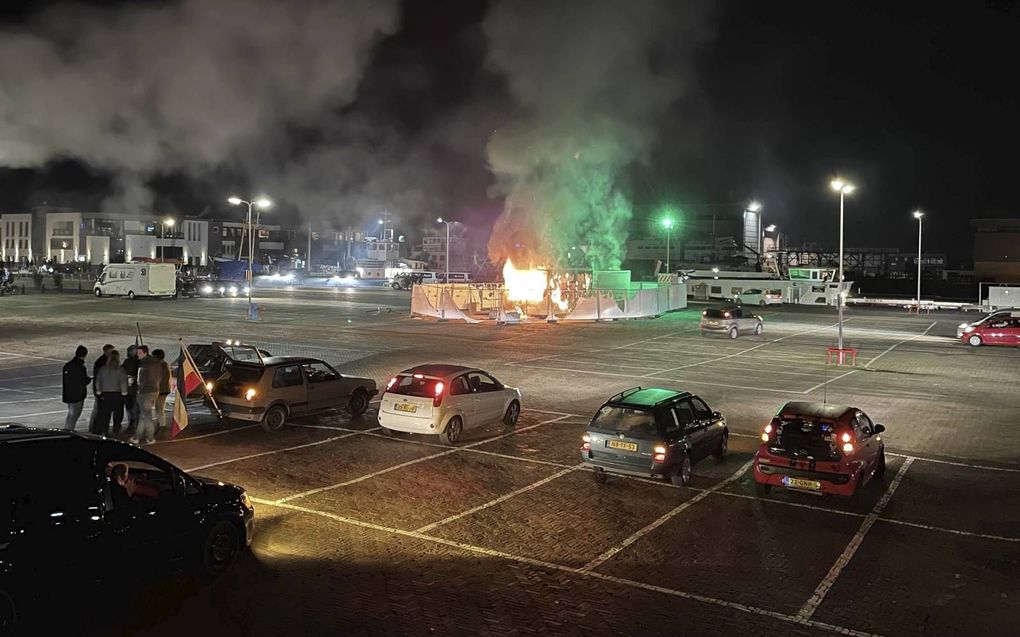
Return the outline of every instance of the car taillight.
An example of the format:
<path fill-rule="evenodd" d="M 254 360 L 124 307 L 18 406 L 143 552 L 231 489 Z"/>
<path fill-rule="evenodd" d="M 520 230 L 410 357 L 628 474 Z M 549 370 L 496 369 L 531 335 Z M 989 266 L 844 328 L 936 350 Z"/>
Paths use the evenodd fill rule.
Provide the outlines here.
<path fill-rule="evenodd" d="M 435 395 L 433 403 L 434 407 L 438 407 L 442 404 L 443 392 L 446 386 L 441 382 L 437 382 L 435 388 Z"/>
<path fill-rule="evenodd" d="M 773 430 L 772 424 L 770 423 L 765 426 L 761 435 L 761 440 L 766 443 L 770 441 L 770 435 Z"/>
<path fill-rule="evenodd" d="M 853 452 L 854 448 L 852 444 L 848 442 L 844 444 L 842 448 L 844 453 L 845 454 L 849 454 Z"/>
<path fill-rule="evenodd" d="M 854 448 L 852 441 L 852 437 L 849 432 L 845 432 L 841 434 L 840 439 L 842 443 L 842 450 L 844 454 L 849 454 L 853 452 Z"/>
<path fill-rule="evenodd" d="M 665 446 L 659 446 L 654 447 L 653 452 L 654 452 L 653 459 L 654 462 L 664 462 L 666 457 L 667 449 Z"/>
<path fill-rule="evenodd" d="M 386 386 L 387 391 L 391 389 L 396 383 L 397 379 L 396 377 L 392 377 L 388 382 Z"/>
<path fill-rule="evenodd" d="M 582 436 L 583 445 L 582 443 L 582 451 L 590 451 L 591 447 L 590 441 L 590 437 L 587 433 Z"/>

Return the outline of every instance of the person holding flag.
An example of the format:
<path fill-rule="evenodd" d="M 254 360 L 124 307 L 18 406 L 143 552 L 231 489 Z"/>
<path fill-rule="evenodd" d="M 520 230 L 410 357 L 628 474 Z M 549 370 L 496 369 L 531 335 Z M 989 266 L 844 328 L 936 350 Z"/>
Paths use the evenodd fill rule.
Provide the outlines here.
<path fill-rule="evenodd" d="M 176 377 L 176 396 L 173 410 L 171 432 L 171 438 L 175 437 L 189 425 L 189 416 L 186 404 L 187 397 L 200 386 L 205 387 L 205 383 L 197 365 L 193 360 L 182 339 L 178 339 L 181 345 L 181 352 Z M 220 411 L 207 387 L 206 392 L 212 402 L 214 409 Z"/>

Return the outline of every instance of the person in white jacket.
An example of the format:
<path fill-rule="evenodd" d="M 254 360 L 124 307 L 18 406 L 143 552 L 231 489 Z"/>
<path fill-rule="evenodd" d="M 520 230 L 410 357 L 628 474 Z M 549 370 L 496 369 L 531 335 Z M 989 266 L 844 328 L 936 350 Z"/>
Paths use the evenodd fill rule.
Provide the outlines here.
<path fill-rule="evenodd" d="M 111 350 L 106 354 L 107 359 L 104 365 L 99 368 L 95 376 L 94 391 L 99 403 L 99 413 L 96 418 L 93 433 L 106 436 L 111 434 L 110 427 L 111 417 L 113 422 L 112 435 L 116 437 L 120 433 L 124 410 L 124 401 L 128 393 L 128 387 L 127 374 L 121 364 L 120 356 L 118 350 Z"/>

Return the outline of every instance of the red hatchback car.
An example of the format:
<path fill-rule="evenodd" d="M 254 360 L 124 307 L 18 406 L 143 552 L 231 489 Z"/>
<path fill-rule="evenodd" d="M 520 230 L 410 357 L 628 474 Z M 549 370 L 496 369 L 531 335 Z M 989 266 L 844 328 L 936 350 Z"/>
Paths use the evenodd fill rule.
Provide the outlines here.
<path fill-rule="evenodd" d="M 961 341 L 976 347 L 982 345 L 993 345 L 1020 346 L 1020 313 L 1015 312 L 1008 316 L 993 316 L 983 321 L 965 327 L 961 336 Z"/>
<path fill-rule="evenodd" d="M 874 478 L 881 478 L 885 472 L 884 444 L 880 435 L 885 429 L 884 425 L 874 423 L 864 412 L 854 407 L 796 401 L 785 404 L 762 431 L 760 447 L 754 458 L 754 477 L 759 493 L 766 494 L 776 487 L 819 495 L 828 494 L 851 496 Z"/>

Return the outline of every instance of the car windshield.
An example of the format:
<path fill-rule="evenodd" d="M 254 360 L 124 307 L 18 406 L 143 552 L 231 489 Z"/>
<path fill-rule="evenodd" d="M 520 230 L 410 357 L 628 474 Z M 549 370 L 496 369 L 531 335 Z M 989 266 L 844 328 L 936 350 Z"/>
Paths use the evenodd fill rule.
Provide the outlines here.
<path fill-rule="evenodd" d="M 774 453 L 795 457 L 822 459 L 835 459 L 839 457 L 835 427 L 831 423 L 817 422 L 801 419 L 788 419 L 780 422 L 777 428 L 776 437 L 776 444 L 770 449 Z"/>
<path fill-rule="evenodd" d="M 420 375 L 399 375 L 395 384 L 387 389 L 387 393 L 410 396 L 433 398 L 436 394 L 436 386 L 440 381 L 437 379 L 424 377 Z"/>
<path fill-rule="evenodd" d="M 618 433 L 628 437 L 645 438 L 658 437 L 659 433 L 655 421 L 654 413 L 646 410 L 623 407 L 606 406 L 601 408 L 592 421 L 591 428 Z"/>
<path fill-rule="evenodd" d="M 232 365 L 222 374 L 215 384 L 217 392 L 227 395 L 236 396 L 241 396 L 249 388 L 260 380 L 264 371 L 262 367 L 243 365 Z"/>

